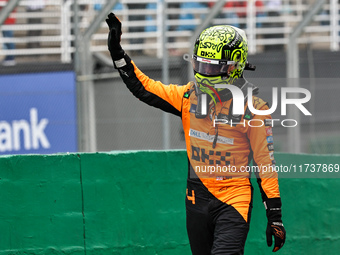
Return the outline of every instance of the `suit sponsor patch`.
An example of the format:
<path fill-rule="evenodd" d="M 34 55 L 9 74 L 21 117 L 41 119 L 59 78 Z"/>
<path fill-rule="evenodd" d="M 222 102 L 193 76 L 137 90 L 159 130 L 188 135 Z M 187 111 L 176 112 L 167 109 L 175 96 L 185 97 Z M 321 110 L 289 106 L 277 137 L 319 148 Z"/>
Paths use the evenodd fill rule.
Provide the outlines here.
<path fill-rule="evenodd" d="M 267 138 L 266 138 L 268 143 L 273 143 L 273 136 L 267 136 Z"/>
<path fill-rule="evenodd" d="M 269 151 L 273 151 L 274 150 L 274 146 L 273 143 L 267 145 Z"/>
<path fill-rule="evenodd" d="M 212 142 L 214 141 L 215 135 L 208 135 L 207 133 L 191 129 L 189 131 L 189 136 L 192 137 L 203 140 L 207 141 Z M 218 136 L 217 139 L 217 143 L 224 144 L 228 144 L 232 145 L 234 144 L 234 140 L 233 138 L 221 137 L 223 136 Z"/>
<path fill-rule="evenodd" d="M 266 130 L 266 134 L 267 136 L 271 136 L 273 134 L 272 131 L 272 127 L 267 127 Z"/>
<path fill-rule="evenodd" d="M 272 119 L 264 119 L 264 122 L 265 126 L 272 126 Z"/>

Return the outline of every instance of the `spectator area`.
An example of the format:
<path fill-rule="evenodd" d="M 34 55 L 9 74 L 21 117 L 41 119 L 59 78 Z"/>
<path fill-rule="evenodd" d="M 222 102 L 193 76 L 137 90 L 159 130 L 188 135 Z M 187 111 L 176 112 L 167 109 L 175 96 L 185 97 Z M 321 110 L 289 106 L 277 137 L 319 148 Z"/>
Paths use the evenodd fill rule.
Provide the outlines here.
<path fill-rule="evenodd" d="M 39 60 L 52 59 L 65 63 L 72 62 L 72 54 L 75 50 L 74 46 L 75 32 L 72 28 L 75 20 L 71 0 L 45 0 L 46 5 L 43 10 L 32 12 L 27 11 L 27 1 L 20 1 L 15 13 L 11 14 L 16 18 L 16 23 L 12 25 L 1 25 L 1 30 L 11 30 L 15 33 L 13 38 L 0 37 L 0 44 L 11 41 L 15 43 L 17 49 L 9 51 L 20 61 L 25 61 L 37 56 Z M 277 1 L 267 0 L 248 1 L 234 1 L 227 1 L 221 12 L 214 20 L 214 24 L 229 24 L 244 28 L 247 34 L 250 46 L 249 50 L 251 54 L 272 50 L 284 50 L 288 42 L 288 37 L 292 30 L 301 20 L 312 4 L 313 0 L 281 0 Z M 162 15 L 163 1 L 155 0 L 148 1 L 140 0 L 120 0 L 116 5 L 113 10 L 123 23 L 123 32 L 122 43 L 125 49 L 132 55 L 146 55 L 161 57 L 162 45 Z M 166 0 L 167 26 L 166 36 L 168 41 L 167 46 L 170 54 L 179 55 L 190 52 L 190 39 L 195 29 L 206 16 L 217 1 L 197 0 L 198 1 Z M 328 0 L 322 10 L 305 30 L 299 41 L 301 45 L 310 44 L 315 48 L 328 49 L 332 51 L 339 51 L 339 26 L 338 1 Z M 101 10 L 107 0 L 79 0 L 80 7 L 79 12 L 79 24 L 75 27 L 81 31 L 85 31 Z M 107 29 L 104 19 L 101 27 L 92 37 L 90 51 L 107 54 Z M 0 48 L 0 59 L 9 53 L 8 49 Z M 32 30 L 39 30 L 42 32 L 37 36 L 29 36 Z M 28 24 L 28 19 L 37 18 L 42 22 Z M 37 47 L 28 47 L 38 41 Z"/>

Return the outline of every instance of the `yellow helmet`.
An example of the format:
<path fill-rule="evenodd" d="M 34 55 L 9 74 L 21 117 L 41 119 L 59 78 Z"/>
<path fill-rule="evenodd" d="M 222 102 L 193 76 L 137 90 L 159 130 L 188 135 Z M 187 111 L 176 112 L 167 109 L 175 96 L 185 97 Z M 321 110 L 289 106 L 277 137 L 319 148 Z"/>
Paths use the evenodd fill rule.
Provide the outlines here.
<path fill-rule="evenodd" d="M 192 57 L 192 63 L 198 88 L 203 92 L 211 95 L 212 91 L 210 90 L 217 84 L 233 84 L 235 80 L 243 76 L 243 72 L 247 64 L 248 48 L 246 35 L 244 31 L 238 28 L 228 25 L 219 25 L 210 27 L 204 30 L 196 40 L 194 47 L 194 53 Z M 219 89 L 216 91 L 220 91 L 224 89 Z"/>

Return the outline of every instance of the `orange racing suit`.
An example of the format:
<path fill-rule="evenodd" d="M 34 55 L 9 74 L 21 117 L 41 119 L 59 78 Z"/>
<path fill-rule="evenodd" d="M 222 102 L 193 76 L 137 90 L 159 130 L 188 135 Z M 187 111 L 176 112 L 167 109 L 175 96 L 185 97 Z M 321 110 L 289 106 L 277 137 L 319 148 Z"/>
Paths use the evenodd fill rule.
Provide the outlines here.
<path fill-rule="evenodd" d="M 247 103 L 245 103 L 246 114 L 239 116 L 238 121 L 233 124 L 217 124 L 212 120 L 231 117 L 231 109 L 232 99 L 210 104 L 208 115 L 203 118 L 196 118 L 195 111 L 197 104 L 197 98 L 193 82 L 180 86 L 172 84 L 166 86 L 159 81 L 152 80 L 139 70 L 126 54 L 125 58 L 127 65 L 122 68 L 118 69 L 124 82 L 132 93 L 142 101 L 152 106 L 181 117 L 185 135 L 188 162 L 188 179 L 186 203 L 187 207 L 187 217 L 199 207 L 200 201 L 217 200 L 214 202 L 220 210 L 232 211 L 238 222 L 243 222 L 249 225 L 250 216 L 252 205 L 252 186 L 250 180 L 250 172 L 245 169 L 254 158 L 254 165 L 258 166 L 257 176 L 263 200 L 280 197 L 277 175 L 276 171 L 267 171 L 275 163 L 273 155 L 272 128 L 269 124 L 271 115 L 254 115 L 248 111 Z M 204 228 L 200 229 L 186 223 L 193 254 L 211 254 L 224 254 L 230 254 L 212 244 L 200 252 L 200 248 L 193 248 L 192 243 L 201 243 L 197 235 L 198 231 L 205 232 Z M 261 110 L 268 109 L 267 103 L 254 95 L 252 99 L 254 108 Z M 242 239 L 241 246 L 245 243 L 248 227 L 239 239 Z M 199 213 L 198 221 L 204 220 L 201 213 Z M 243 248 L 239 252 L 234 254 L 243 254 Z"/>

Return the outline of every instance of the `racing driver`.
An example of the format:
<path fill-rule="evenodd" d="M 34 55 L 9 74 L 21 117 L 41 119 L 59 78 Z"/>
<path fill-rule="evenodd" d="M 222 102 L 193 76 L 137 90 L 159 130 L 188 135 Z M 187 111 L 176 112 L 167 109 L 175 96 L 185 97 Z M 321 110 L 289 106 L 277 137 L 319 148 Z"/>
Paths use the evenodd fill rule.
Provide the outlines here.
<path fill-rule="evenodd" d="M 263 171 L 264 168 L 268 169 L 275 164 L 273 153 L 274 148 L 272 138 L 271 116 L 253 114 L 247 100 L 243 100 L 244 114 L 233 114 L 233 101 L 240 100 L 233 95 L 231 88 L 235 87 L 245 95 L 252 90 L 252 103 L 254 110 L 269 110 L 267 103 L 257 96 L 258 89 L 243 77 L 243 70 L 255 68 L 247 62 L 248 47 L 245 32 L 238 28 L 227 25 L 212 26 L 204 30 L 196 40 L 192 58 L 192 65 L 196 80 L 181 86 L 172 84 L 166 85 L 151 79 L 142 73 L 121 47 L 121 21 L 111 12 L 106 20 L 109 27 L 108 48 L 115 67 L 129 90 L 138 98 L 147 104 L 181 117 L 185 136 L 188 161 L 188 173 L 186 199 L 186 209 L 187 229 L 191 250 L 193 255 L 243 254 L 251 216 L 253 188 L 250 181 L 250 171 L 244 171 L 251 161 L 259 168 L 255 172 L 265 207 L 268 221 L 266 233 L 268 247 L 272 245 L 274 239 L 273 253 L 277 251 L 284 245 L 286 234 L 282 221 L 281 201 L 276 171 Z M 250 125 L 250 122 L 263 123 L 263 125 Z"/>

